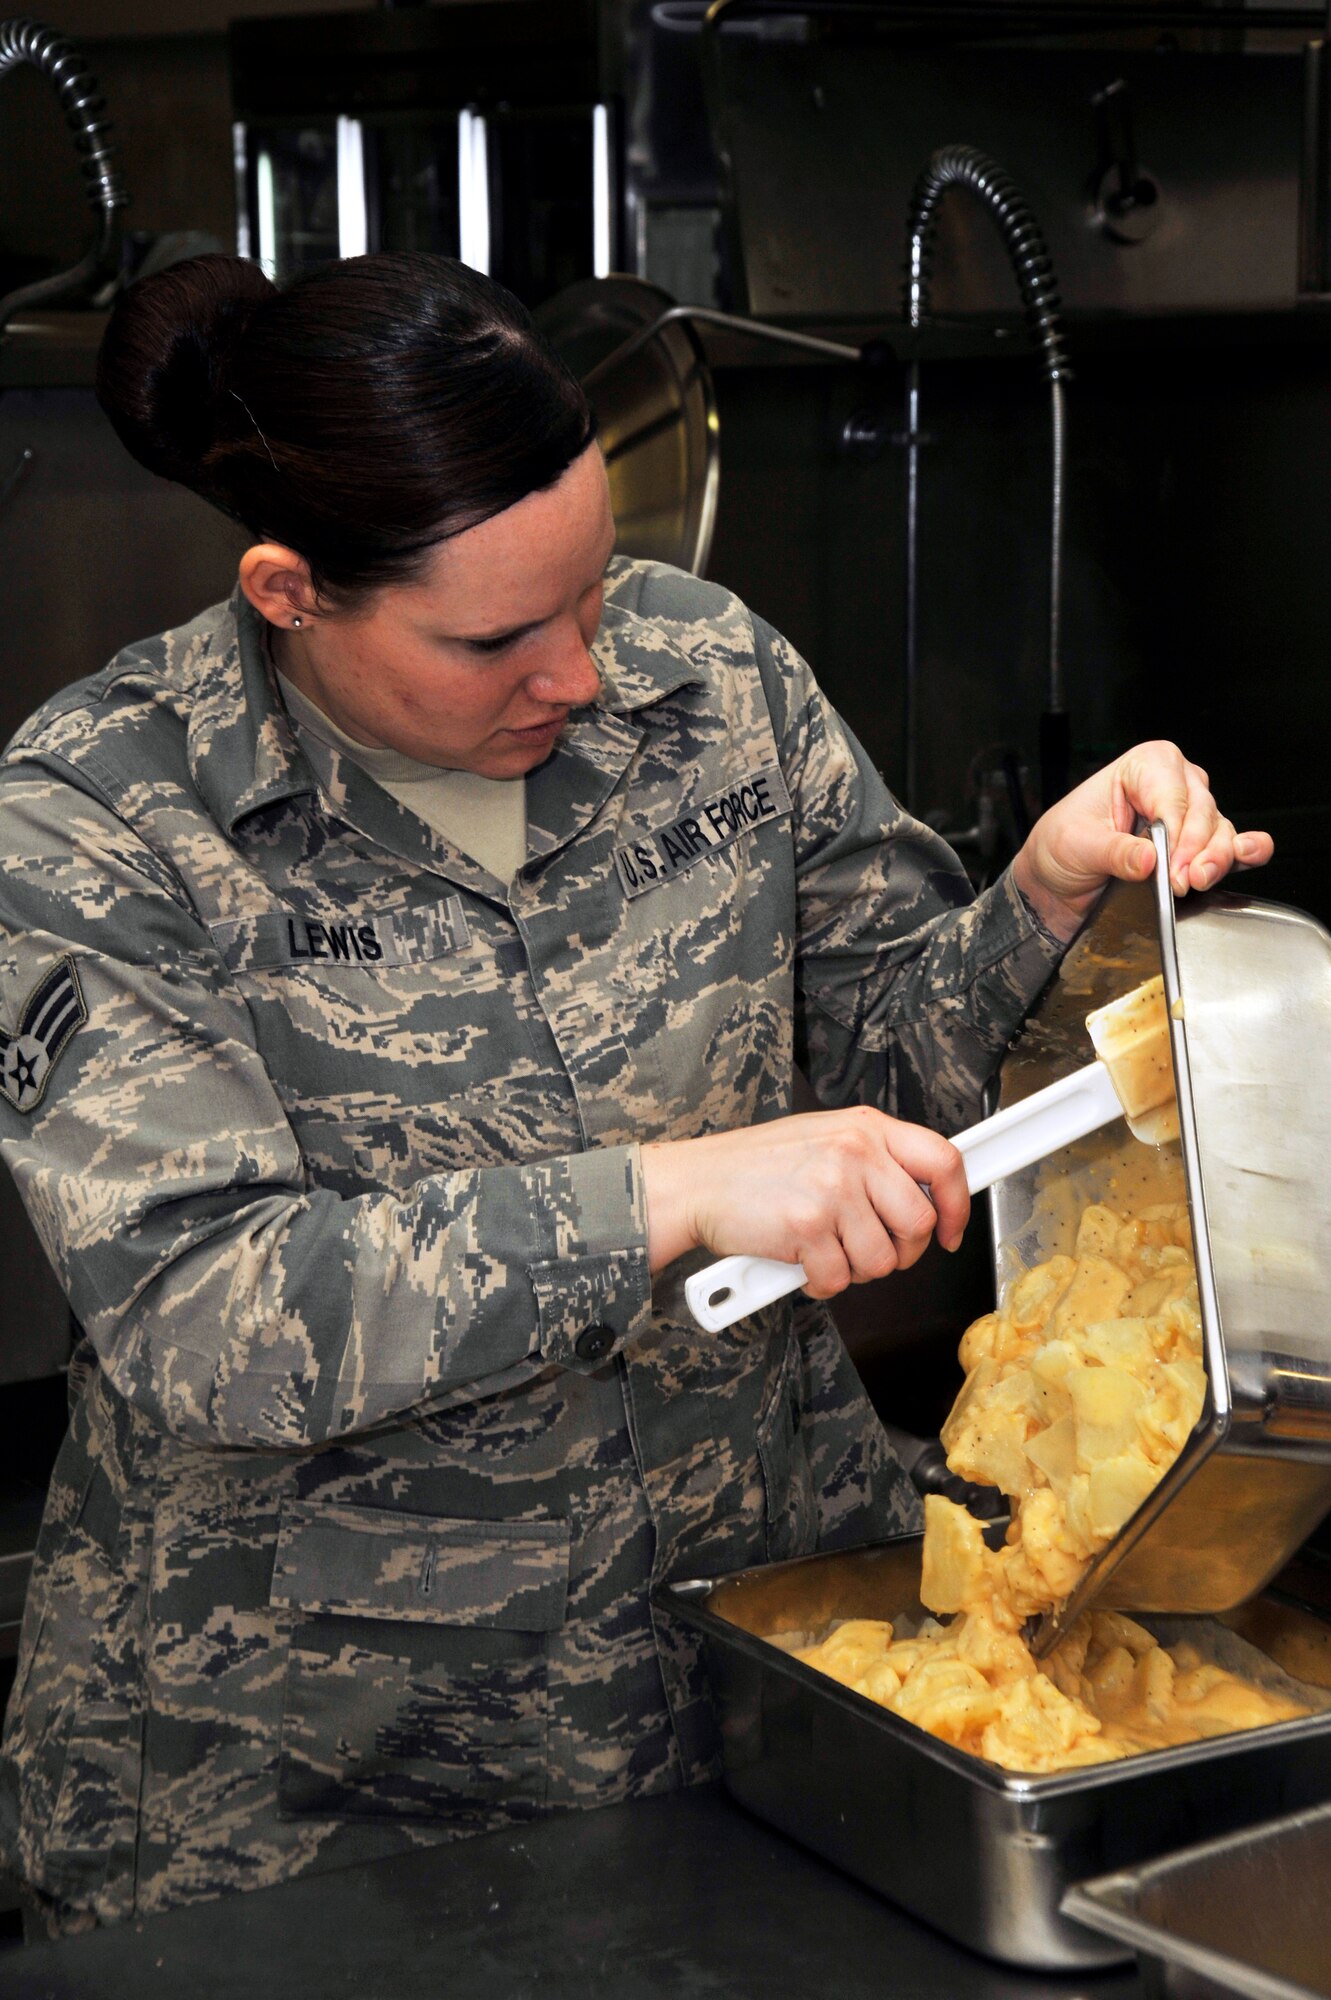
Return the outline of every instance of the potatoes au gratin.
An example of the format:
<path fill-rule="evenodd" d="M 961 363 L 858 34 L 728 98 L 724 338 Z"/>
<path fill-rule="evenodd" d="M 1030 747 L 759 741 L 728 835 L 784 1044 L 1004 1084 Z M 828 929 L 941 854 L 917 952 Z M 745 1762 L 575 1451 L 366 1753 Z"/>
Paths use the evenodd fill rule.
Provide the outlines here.
<path fill-rule="evenodd" d="M 1162 1646 L 1143 1626 L 1121 1613 L 1092 1610 L 1077 1621 L 1043 1662 L 1037 1663 L 1021 1635 L 1027 1621 L 1057 1606 L 1172 1464 L 1201 1414 L 1205 1395 L 1201 1322 L 1186 1205 L 1177 1201 L 1148 1205 L 1130 1217 L 1093 1203 L 1081 1214 L 1073 1255 L 1056 1255 L 1017 1278 L 998 1309 L 973 1323 L 960 1344 L 965 1381 L 942 1434 L 949 1465 L 961 1478 L 999 1488 L 1013 1504 L 1005 1545 L 991 1551 L 977 1519 L 944 1497 L 927 1498 L 920 1601 L 935 1615 L 911 1633 L 880 1620 L 850 1619 L 795 1656 L 952 1744 L 1014 1771 L 1044 1772 L 1099 1762 L 1303 1714 L 1300 1705 L 1205 1661 L 1191 1645 Z"/>

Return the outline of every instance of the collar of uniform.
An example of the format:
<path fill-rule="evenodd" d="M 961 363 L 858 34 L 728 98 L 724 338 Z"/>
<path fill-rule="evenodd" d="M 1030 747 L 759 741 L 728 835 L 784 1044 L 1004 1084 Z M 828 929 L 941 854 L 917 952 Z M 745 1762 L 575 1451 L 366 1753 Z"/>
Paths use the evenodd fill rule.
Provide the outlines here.
<path fill-rule="evenodd" d="M 704 676 L 698 664 L 672 639 L 662 622 L 644 617 L 608 594 L 592 653 L 603 683 L 597 707 L 619 714 L 630 714 L 645 708 L 686 686 L 700 684 Z"/>
<path fill-rule="evenodd" d="M 209 662 L 196 688 L 189 728 L 188 754 L 195 783 L 217 821 L 231 832 L 245 816 L 278 801 L 315 791 L 316 782 L 279 695 L 264 645 L 262 620 L 238 589 L 224 608 L 213 637 Z"/>
<path fill-rule="evenodd" d="M 464 853 L 394 796 L 382 788 L 373 776 L 344 751 L 309 734 L 302 738 L 302 748 L 317 779 L 320 794 L 334 814 L 382 848 L 415 865 L 425 868 L 490 900 L 503 904 L 508 889 L 476 859 Z"/>
<path fill-rule="evenodd" d="M 575 714 L 547 761 L 527 775 L 528 853 L 531 860 L 542 861 L 568 843 L 591 822 L 615 790 L 644 736 L 643 727 L 600 703 Z"/>

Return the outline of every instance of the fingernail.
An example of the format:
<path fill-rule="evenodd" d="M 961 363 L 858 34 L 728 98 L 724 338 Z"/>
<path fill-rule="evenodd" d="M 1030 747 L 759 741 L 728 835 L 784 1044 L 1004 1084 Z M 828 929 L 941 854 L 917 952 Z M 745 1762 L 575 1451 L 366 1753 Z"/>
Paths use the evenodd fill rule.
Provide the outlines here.
<path fill-rule="evenodd" d="M 1217 871 L 1214 865 L 1207 863 L 1201 866 L 1198 871 L 1198 885 L 1203 890 L 1208 888 L 1216 877 Z"/>
<path fill-rule="evenodd" d="M 1235 854 L 1242 859 L 1248 859 L 1255 851 L 1256 844 L 1250 836 L 1244 835 L 1235 840 Z"/>

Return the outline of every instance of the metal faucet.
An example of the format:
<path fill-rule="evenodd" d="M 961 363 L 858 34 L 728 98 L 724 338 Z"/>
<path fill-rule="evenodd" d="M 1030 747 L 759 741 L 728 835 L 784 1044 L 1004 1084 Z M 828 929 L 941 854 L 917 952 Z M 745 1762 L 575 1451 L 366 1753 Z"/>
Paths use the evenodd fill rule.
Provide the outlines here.
<path fill-rule="evenodd" d="M 47 279 L 14 290 L 0 300 L 0 338 L 16 311 L 50 302 L 88 287 L 112 262 L 118 245 L 118 213 L 129 199 L 111 158 L 110 125 L 98 86 L 80 55 L 58 32 L 30 19 L 0 21 L 0 78 L 17 65 L 29 62 L 52 81 L 79 151 L 87 198 L 98 219 L 98 235 L 92 247 L 76 265 Z"/>
<path fill-rule="evenodd" d="M 965 187 L 984 205 L 1000 229 L 1026 310 L 1026 319 L 1050 388 L 1052 449 L 1047 700 L 1040 726 L 1041 803 L 1048 806 L 1067 788 L 1070 760 L 1070 734 L 1060 646 L 1065 435 L 1064 383 L 1072 376 L 1063 347 L 1060 301 L 1054 272 L 1042 232 L 1022 194 L 1004 168 L 974 147 L 951 145 L 935 151 L 913 189 L 908 214 L 908 253 L 904 300 L 905 319 L 913 332 L 919 332 L 929 317 L 932 255 L 941 201 L 951 187 Z M 904 735 L 906 803 L 917 809 L 918 665 L 918 528 L 920 428 L 920 366 L 916 357 L 908 365 L 904 439 L 907 449 L 907 480 Z"/>

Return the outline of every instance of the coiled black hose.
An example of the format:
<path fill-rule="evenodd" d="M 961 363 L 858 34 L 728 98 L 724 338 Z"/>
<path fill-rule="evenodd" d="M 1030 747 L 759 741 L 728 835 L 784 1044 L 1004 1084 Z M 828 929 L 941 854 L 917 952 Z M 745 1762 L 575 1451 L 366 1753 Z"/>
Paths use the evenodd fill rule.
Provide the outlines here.
<path fill-rule="evenodd" d="M 905 303 L 908 324 L 917 331 L 929 316 L 933 250 L 941 201 L 951 186 L 966 187 L 983 203 L 1001 231 L 1047 380 L 1070 380 L 1071 372 L 1064 352 L 1060 301 L 1052 264 L 1039 223 L 1010 175 L 995 161 L 974 147 L 954 145 L 934 152 L 913 189 L 908 214 L 908 261 Z"/>
<path fill-rule="evenodd" d="M 118 235 L 118 211 L 127 205 L 128 197 L 112 159 L 111 126 L 98 85 L 78 51 L 53 28 L 25 18 L 0 22 L 0 78 L 17 65 L 28 63 L 42 71 L 52 82 L 78 149 L 87 198 L 98 219 L 98 235 L 91 249 L 79 263 L 62 273 L 11 292 L 0 301 L 0 334 L 16 311 L 72 293 L 91 282 L 111 261 Z"/>
<path fill-rule="evenodd" d="M 951 187 L 963 187 L 981 201 L 1000 229 L 1022 299 L 1028 326 L 1051 392 L 1051 499 L 1049 639 L 1046 709 L 1040 723 L 1041 802 L 1049 806 L 1066 788 L 1070 772 L 1070 734 L 1061 657 L 1062 556 L 1065 455 L 1064 384 L 1072 375 L 1064 348 L 1060 300 L 1052 262 L 1040 226 L 1016 184 L 1003 167 L 973 146 L 949 145 L 934 152 L 913 188 L 908 215 L 908 245 L 904 303 L 907 324 L 917 332 L 929 318 L 933 255 L 941 201 Z M 919 382 L 918 361 L 909 370 L 906 437 L 909 446 L 908 483 L 905 725 L 908 785 L 914 776 L 918 645 L 917 622 Z"/>

